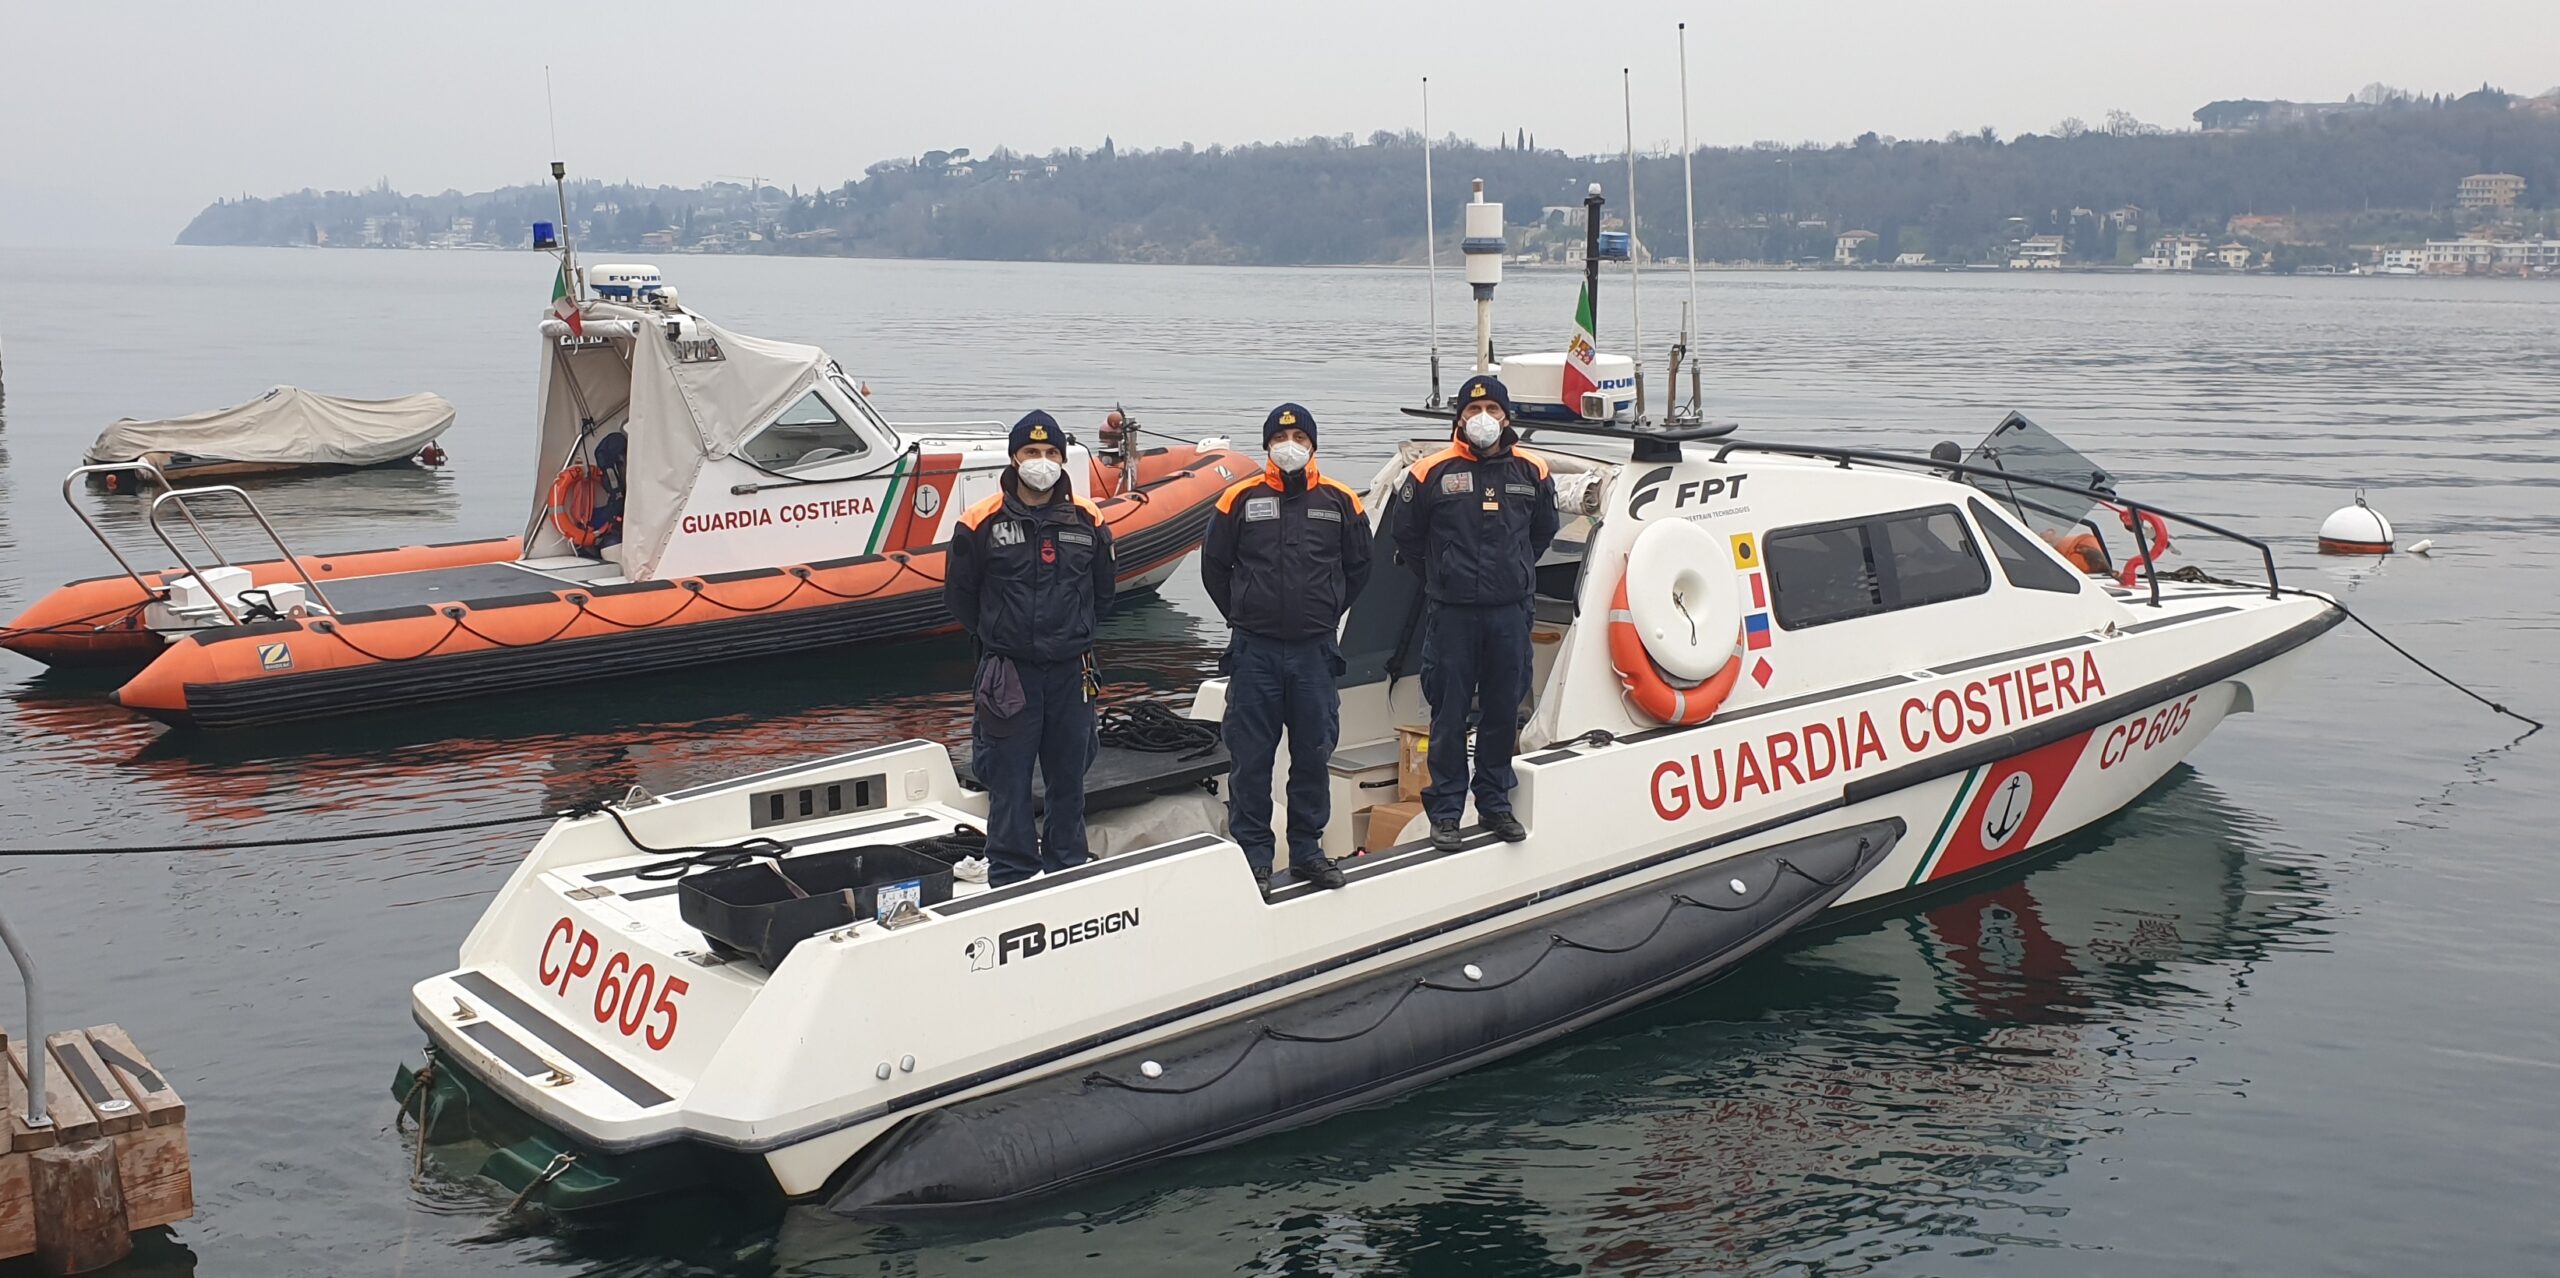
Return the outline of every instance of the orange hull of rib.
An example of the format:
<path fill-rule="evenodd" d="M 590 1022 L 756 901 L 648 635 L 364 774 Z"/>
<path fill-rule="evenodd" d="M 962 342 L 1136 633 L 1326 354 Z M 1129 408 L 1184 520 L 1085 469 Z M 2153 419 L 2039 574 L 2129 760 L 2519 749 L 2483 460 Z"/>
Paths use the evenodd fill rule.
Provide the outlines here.
<path fill-rule="evenodd" d="M 0 628 L 0 647 L 52 665 L 145 665 L 168 644 L 162 636 L 143 627 L 141 611 L 150 598 L 132 578 L 120 575 L 75 581 L 52 592 Z M 455 544 L 407 546 L 337 555 L 301 556 L 299 563 L 325 591 L 330 580 L 513 560 L 520 552 L 520 539 L 510 537 Z M 274 560 L 242 565 L 259 586 L 300 581 L 291 561 Z M 174 569 L 142 574 L 155 590 L 182 573 Z"/>
<path fill-rule="evenodd" d="M 939 602 L 945 549 L 940 543 L 846 559 L 592 588 L 572 585 L 482 601 L 435 600 L 429 608 L 384 609 L 351 621 L 316 616 L 199 632 L 173 643 L 113 696 L 118 704 L 166 721 L 197 726 L 226 726 L 359 712 L 379 704 L 411 704 L 653 669 L 675 668 L 827 643 L 910 637 L 952 628 Z M 1112 528 L 1124 583 L 1163 567 L 1195 549 L 1215 498 L 1252 464 L 1233 452 L 1184 450 L 1163 461 L 1148 457 L 1144 491 L 1105 498 L 1098 505 Z"/>

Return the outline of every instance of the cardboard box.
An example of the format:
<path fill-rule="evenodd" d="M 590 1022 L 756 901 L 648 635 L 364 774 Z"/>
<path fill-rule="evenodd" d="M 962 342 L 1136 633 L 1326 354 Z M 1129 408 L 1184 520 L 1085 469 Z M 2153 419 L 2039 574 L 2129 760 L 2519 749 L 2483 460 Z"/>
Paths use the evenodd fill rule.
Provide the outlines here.
<path fill-rule="evenodd" d="M 1428 765 L 1429 729 L 1426 725 L 1402 725 L 1397 728 L 1399 746 L 1397 798 L 1407 802 L 1418 800 L 1422 791 L 1430 782 Z"/>
<path fill-rule="evenodd" d="M 1422 806 L 1417 800 L 1375 805 L 1365 812 L 1363 848 L 1370 851 L 1382 850 L 1393 845 L 1409 824 L 1424 814 Z"/>

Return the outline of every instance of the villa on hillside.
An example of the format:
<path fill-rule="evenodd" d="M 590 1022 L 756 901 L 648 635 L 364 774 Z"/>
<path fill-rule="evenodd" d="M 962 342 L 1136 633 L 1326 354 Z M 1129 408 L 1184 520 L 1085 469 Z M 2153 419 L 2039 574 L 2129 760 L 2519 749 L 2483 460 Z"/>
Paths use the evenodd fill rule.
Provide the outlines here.
<path fill-rule="evenodd" d="M 1863 230 L 1852 230 L 1839 235 L 1835 242 L 1835 263 L 1842 265 L 1853 264 L 1861 260 L 1867 246 L 1879 238 L 1875 233 Z"/>
<path fill-rule="evenodd" d="M 2511 209 L 2516 206 L 2527 186 L 2526 179 L 2515 174 L 2491 173 L 2473 175 L 2463 178 L 2456 193 L 2459 207 L 2466 209 Z"/>

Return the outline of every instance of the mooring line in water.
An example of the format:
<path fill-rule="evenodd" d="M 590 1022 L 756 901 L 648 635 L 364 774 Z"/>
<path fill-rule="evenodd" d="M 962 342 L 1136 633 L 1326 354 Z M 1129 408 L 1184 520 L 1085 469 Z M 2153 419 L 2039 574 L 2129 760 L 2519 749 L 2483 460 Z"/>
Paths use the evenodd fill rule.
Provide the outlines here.
<path fill-rule="evenodd" d="M 2320 600 L 2338 608 L 2341 613 L 2406 660 L 2445 684 L 2500 714 L 2526 724 L 2536 733 L 2546 727 L 2543 722 L 2516 711 L 2473 690 L 2414 655 L 2335 598 L 2312 591 L 2289 587 L 2276 587 L 2278 593 Z"/>
<path fill-rule="evenodd" d="M 245 850 L 258 848 L 319 845 L 474 831 L 542 822 L 546 823 L 591 814 L 603 805 L 583 805 L 562 811 L 395 829 L 223 841 L 120 846 L 0 847 L 0 858 L 174 853 Z"/>

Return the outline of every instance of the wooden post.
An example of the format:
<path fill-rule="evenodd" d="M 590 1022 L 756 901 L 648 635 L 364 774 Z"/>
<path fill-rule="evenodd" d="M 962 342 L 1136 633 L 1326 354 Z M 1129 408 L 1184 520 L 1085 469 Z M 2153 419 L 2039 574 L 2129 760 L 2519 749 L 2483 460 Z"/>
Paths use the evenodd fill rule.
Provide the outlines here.
<path fill-rule="evenodd" d="M 132 1242 L 118 1170 L 115 1145 L 106 1139 L 92 1139 L 36 1151 L 30 1158 L 33 1201 L 37 1236 L 35 1256 L 42 1271 L 50 1275 L 82 1274 L 119 1262 L 132 1252 Z"/>

